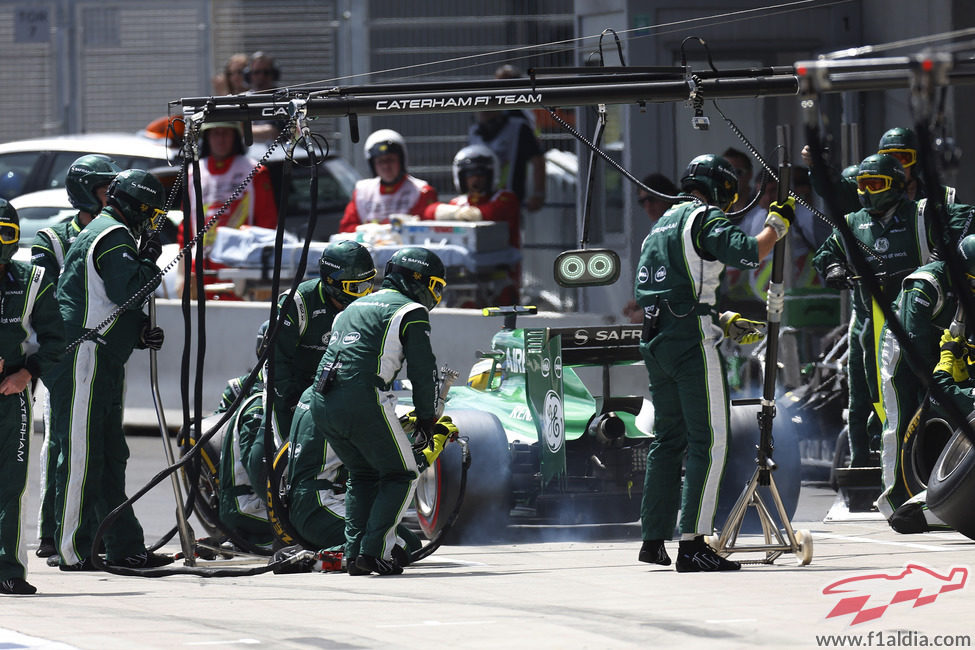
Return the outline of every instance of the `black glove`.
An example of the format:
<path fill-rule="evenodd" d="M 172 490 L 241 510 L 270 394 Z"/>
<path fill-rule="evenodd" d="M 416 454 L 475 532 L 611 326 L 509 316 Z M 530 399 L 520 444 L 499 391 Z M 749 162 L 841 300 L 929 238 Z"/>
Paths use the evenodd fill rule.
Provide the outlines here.
<path fill-rule="evenodd" d="M 150 327 L 147 323 L 140 332 L 140 342 L 143 348 L 158 350 L 162 347 L 164 340 L 164 333 L 162 329 L 158 327 Z"/>
<path fill-rule="evenodd" d="M 426 420 L 417 419 L 413 435 L 413 441 L 412 448 L 416 451 L 421 451 L 427 448 L 433 442 L 435 430 L 436 421 L 432 419 Z"/>
<path fill-rule="evenodd" d="M 825 283 L 827 287 L 838 289 L 849 289 L 853 288 L 853 283 L 844 265 L 837 263 L 828 266 L 826 270 Z"/>
<path fill-rule="evenodd" d="M 160 256 L 162 251 L 162 245 L 158 236 L 144 236 L 141 243 L 139 251 L 139 258 L 155 263 Z"/>

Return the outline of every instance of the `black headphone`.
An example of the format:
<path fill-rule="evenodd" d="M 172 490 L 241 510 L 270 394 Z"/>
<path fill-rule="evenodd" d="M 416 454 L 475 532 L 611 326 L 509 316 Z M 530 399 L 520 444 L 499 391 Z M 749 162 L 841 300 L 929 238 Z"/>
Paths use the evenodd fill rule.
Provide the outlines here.
<path fill-rule="evenodd" d="M 248 63 L 243 72 L 244 81 L 249 85 L 251 84 L 251 67 L 254 61 L 261 59 L 265 59 L 271 62 L 271 78 L 273 82 L 277 82 L 280 77 L 280 71 L 272 58 L 261 51 L 257 51 L 252 54 Z"/>

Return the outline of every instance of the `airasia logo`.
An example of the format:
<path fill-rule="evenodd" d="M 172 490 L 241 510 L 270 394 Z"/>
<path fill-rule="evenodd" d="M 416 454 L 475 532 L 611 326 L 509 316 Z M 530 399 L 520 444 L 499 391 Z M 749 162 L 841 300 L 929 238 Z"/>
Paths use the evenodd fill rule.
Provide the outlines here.
<path fill-rule="evenodd" d="M 852 616 L 850 626 L 880 619 L 891 606 L 916 608 L 934 603 L 937 598 L 943 594 L 963 589 L 967 583 L 968 567 L 952 567 L 946 575 L 919 564 L 909 564 L 900 572 L 893 575 L 878 573 L 855 576 L 837 581 L 823 589 L 823 594 L 829 596 L 842 596 L 825 618 Z"/>

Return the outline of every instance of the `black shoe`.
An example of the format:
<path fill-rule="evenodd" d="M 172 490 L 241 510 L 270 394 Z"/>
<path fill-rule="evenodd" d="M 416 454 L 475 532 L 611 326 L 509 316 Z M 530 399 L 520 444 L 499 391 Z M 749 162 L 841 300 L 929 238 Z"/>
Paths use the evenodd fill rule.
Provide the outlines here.
<path fill-rule="evenodd" d="M 147 550 L 127 557 L 118 562 L 110 562 L 109 564 L 115 567 L 139 569 L 148 568 L 155 568 L 171 564 L 175 560 L 170 556 L 158 554 Z"/>
<path fill-rule="evenodd" d="M 354 576 L 368 575 L 371 571 L 359 569 L 357 565 L 357 557 L 347 557 L 346 566 L 346 571 L 349 575 Z"/>
<path fill-rule="evenodd" d="M 705 543 L 702 535 L 691 541 L 683 541 L 679 543 L 678 555 L 675 567 L 678 572 L 706 572 L 739 570 L 741 566 L 739 562 L 728 560 L 716 553 L 714 549 Z"/>
<path fill-rule="evenodd" d="M 25 579 L 19 577 L 15 577 L 0 581 L 0 594 L 19 595 L 31 595 L 36 593 L 37 589 L 32 585 L 28 583 Z"/>
<path fill-rule="evenodd" d="M 366 573 L 376 572 L 379 575 L 395 575 L 402 574 L 403 568 L 394 560 L 388 560 L 363 554 L 360 554 L 356 559 L 355 564 L 356 568 Z"/>
<path fill-rule="evenodd" d="M 55 554 L 46 558 L 46 562 L 47 566 L 54 568 L 58 567 L 60 563 L 60 559 L 59 555 Z"/>
<path fill-rule="evenodd" d="M 37 557 L 43 558 L 47 558 L 57 554 L 57 552 L 53 538 L 47 537 L 42 537 L 39 542 L 39 546 L 35 553 Z"/>
<path fill-rule="evenodd" d="M 925 518 L 923 505 L 918 502 L 909 502 L 903 504 L 895 510 L 888 521 L 889 524 L 894 531 L 903 534 L 912 534 L 929 532 L 930 528 Z"/>
<path fill-rule="evenodd" d="M 352 558 L 347 563 L 346 567 L 346 571 L 348 575 L 355 576 L 370 575 L 370 571 L 359 569 L 356 563 L 356 558 Z"/>
<path fill-rule="evenodd" d="M 412 561 L 409 551 L 398 545 L 394 545 L 391 554 L 394 561 L 401 567 L 407 567 Z"/>
<path fill-rule="evenodd" d="M 644 540 L 639 553 L 638 559 L 640 562 L 649 563 L 667 566 L 671 565 L 671 559 L 666 551 L 663 540 Z"/>
<path fill-rule="evenodd" d="M 91 558 L 86 558 L 78 563 L 67 565 L 63 564 L 59 564 L 58 567 L 61 571 L 71 572 L 80 571 L 99 571 L 93 564 Z"/>

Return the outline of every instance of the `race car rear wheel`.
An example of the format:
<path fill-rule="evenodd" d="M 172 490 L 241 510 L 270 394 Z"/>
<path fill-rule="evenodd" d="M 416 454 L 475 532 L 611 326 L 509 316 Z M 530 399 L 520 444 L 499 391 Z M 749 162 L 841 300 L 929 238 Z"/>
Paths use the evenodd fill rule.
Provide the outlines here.
<path fill-rule="evenodd" d="M 732 405 L 730 419 L 731 439 L 724 475 L 721 484 L 714 525 L 719 529 L 724 525 L 732 508 L 756 470 L 756 448 L 760 439 L 757 417 L 759 407 L 751 405 Z M 796 428 L 787 418 L 776 417 L 773 424 L 774 451 L 772 455 L 778 469 L 772 474 L 780 497 L 790 520 L 796 510 L 801 484 L 801 462 Z M 739 531 L 745 533 L 762 533 L 758 514 L 750 506 Z M 775 512 L 774 502 L 768 487 L 758 487 L 758 493 L 770 511 Z"/>
<path fill-rule="evenodd" d="M 494 415 L 476 410 L 448 412 L 460 435 L 468 439 L 471 459 L 463 501 L 456 520 L 446 535 L 445 543 L 449 544 L 482 542 L 495 539 L 501 535 L 507 525 L 510 510 L 511 488 L 511 462 L 507 438 L 500 422 Z M 418 480 L 415 499 L 416 514 L 421 530 L 430 540 L 443 529 L 455 508 L 461 479 L 462 465 L 460 445 L 449 443 L 434 464 L 422 473 Z"/>
<path fill-rule="evenodd" d="M 957 430 L 937 461 L 928 481 L 927 500 L 928 508 L 933 512 L 945 523 L 970 538 L 975 539 L 975 514 L 971 505 L 975 497 L 975 448 L 962 430 Z"/>

